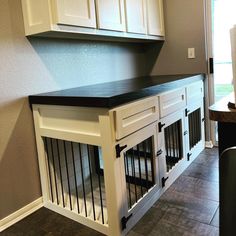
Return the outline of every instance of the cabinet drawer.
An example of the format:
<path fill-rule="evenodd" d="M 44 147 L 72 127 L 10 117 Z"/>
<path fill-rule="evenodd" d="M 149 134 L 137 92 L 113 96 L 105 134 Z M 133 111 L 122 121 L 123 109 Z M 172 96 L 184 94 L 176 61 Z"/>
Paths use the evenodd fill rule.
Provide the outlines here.
<path fill-rule="evenodd" d="M 186 106 L 185 89 L 186 88 L 183 88 L 168 92 L 161 95 L 160 96 L 160 117 L 163 117 L 176 111 Z"/>
<path fill-rule="evenodd" d="M 186 88 L 187 104 L 193 103 L 194 102 L 200 101 L 201 98 L 202 100 L 203 94 L 203 82 L 201 81 L 197 81 L 199 82 L 196 82 L 190 85 Z"/>
<path fill-rule="evenodd" d="M 155 121 L 158 119 L 158 98 L 156 97 L 153 97 L 145 99 L 135 102 L 113 109 L 115 124 L 116 139 L 120 139 Z"/>

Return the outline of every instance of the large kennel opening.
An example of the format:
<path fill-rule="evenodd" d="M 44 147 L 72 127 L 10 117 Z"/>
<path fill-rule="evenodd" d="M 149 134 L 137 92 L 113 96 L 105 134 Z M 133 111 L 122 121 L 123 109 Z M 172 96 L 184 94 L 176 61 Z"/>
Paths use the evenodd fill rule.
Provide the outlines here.
<path fill-rule="evenodd" d="M 134 146 L 124 153 L 124 162 L 126 178 L 126 184 L 127 200 L 129 209 L 131 209 L 135 203 L 136 203 L 148 192 L 150 188 L 154 186 L 155 182 L 153 157 L 154 155 L 153 142 L 153 138 L 151 137 Z"/>
<path fill-rule="evenodd" d="M 73 142 L 51 138 L 44 137 L 45 156 L 47 165 L 47 172 L 49 191 L 49 201 L 58 206 L 66 209 L 97 222 L 103 224 L 107 224 L 107 215 L 105 191 L 104 178 L 98 169 L 100 169 L 100 164 L 97 160 L 102 158 L 102 156 L 99 157 L 99 147 L 97 146 Z"/>
<path fill-rule="evenodd" d="M 165 146 L 166 152 L 166 171 L 169 172 L 183 157 L 182 129 L 182 125 L 181 120 L 179 120 L 168 126 L 164 129 Z"/>

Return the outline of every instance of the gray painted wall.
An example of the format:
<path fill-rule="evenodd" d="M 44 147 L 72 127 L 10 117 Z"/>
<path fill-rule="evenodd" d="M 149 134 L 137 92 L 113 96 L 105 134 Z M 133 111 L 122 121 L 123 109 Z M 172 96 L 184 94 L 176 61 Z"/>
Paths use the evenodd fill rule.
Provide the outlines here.
<path fill-rule="evenodd" d="M 144 49 L 143 45 L 72 40 L 46 39 L 33 38 L 29 40 L 24 36 L 23 22 L 21 10 L 20 0 L 0 0 L 0 7 L 0 192 L 0 219 L 10 214 L 41 196 L 36 150 L 35 146 L 32 116 L 27 100 L 27 95 L 32 94 L 109 81 L 125 79 L 146 74 L 174 74 L 206 72 L 204 45 L 203 12 L 203 0 L 164 0 L 165 14 L 165 22 L 167 39 L 159 57 L 160 45 L 152 44 Z M 186 60 L 187 47 L 195 47 L 197 58 L 193 60 Z"/>
<path fill-rule="evenodd" d="M 150 66 L 150 71 L 152 75 L 159 74 L 159 75 L 166 74 L 181 74 L 202 73 L 206 73 L 207 69 L 205 49 L 205 42 L 204 19 L 204 0 L 164 0 L 165 26 L 166 36 L 166 40 L 164 45 L 156 61 L 152 62 L 155 66 Z M 196 59 L 187 59 L 187 48 L 193 48 L 194 46 L 196 53 Z M 150 55 L 152 54 L 150 50 Z"/>
<path fill-rule="evenodd" d="M 71 40 L 32 38 L 29 41 L 24 35 L 23 21 L 20 0 L 1 0 L 0 3 L 0 220 L 6 216 L 36 199 L 41 196 L 39 177 L 32 119 L 32 115 L 27 102 L 27 96 L 32 94 L 103 82 L 125 79 L 146 74 L 144 66 L 145 51 L 142 46 L 135 44 L 126 44 Z"/>

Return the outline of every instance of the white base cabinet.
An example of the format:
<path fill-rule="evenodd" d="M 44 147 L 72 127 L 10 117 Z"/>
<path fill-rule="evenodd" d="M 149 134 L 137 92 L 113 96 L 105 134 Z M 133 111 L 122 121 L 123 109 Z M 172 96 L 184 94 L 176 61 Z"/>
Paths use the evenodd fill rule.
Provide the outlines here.
<path fill-rule="evenodd" d="M 50 209 L 107 235 L 125 235 L 139 220 L 163 193 L 204 148 L 203 82 L 199 81 L 194 84 L 119 106 L 112 109 L 88 107 L 78 107 L 47 105 L 33 105 L 33 111 L 42 189 L 44 206 Z M 194 95 L 188 93 L 193 87 L 198 88 L 199 93 Z M 178 109 L 175 110 L 174 101 L 176 102 Z M 171 112 L 167 112 L 169 107 Z"/>

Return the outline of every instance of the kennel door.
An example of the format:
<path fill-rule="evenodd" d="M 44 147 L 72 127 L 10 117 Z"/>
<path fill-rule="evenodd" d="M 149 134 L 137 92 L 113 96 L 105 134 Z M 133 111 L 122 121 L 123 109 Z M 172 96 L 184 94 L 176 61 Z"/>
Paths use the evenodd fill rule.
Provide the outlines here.
<path fill-rule="evenodd" d="M 185 143 L 184 137 L 185 133 L 184 120 L 184 112 L 176 112 L 160 120 L 158 124 L 158 138 L 160 142 L 161 150 L 161 154 L 159 150 L 158 153 L 160 153 L 158 158 L 160 163 L 161 181 L 162 187 L 169 186 L 179 175 L 183 171 L 186 160 L 185 159 Z"/>
<path fill-rule="evenodd" d="M 116 145 L 116 150 L 123 149 L 120 153 L 118 152 L 123 164 L 121 167 L 122 184 L 123 188 L 124 215 L 121 220 L 122 230 L 130 227 L 140 215 L 140 210 L 145 212 L 145 206 L 150 200 L 156 192 L 160 190 L 159 177 L 159 168 L 158 163 L 156 157 L 157 143 L 156 130 L 156 123 L 155 123 L 138 131 L 124 139 Z"/>

